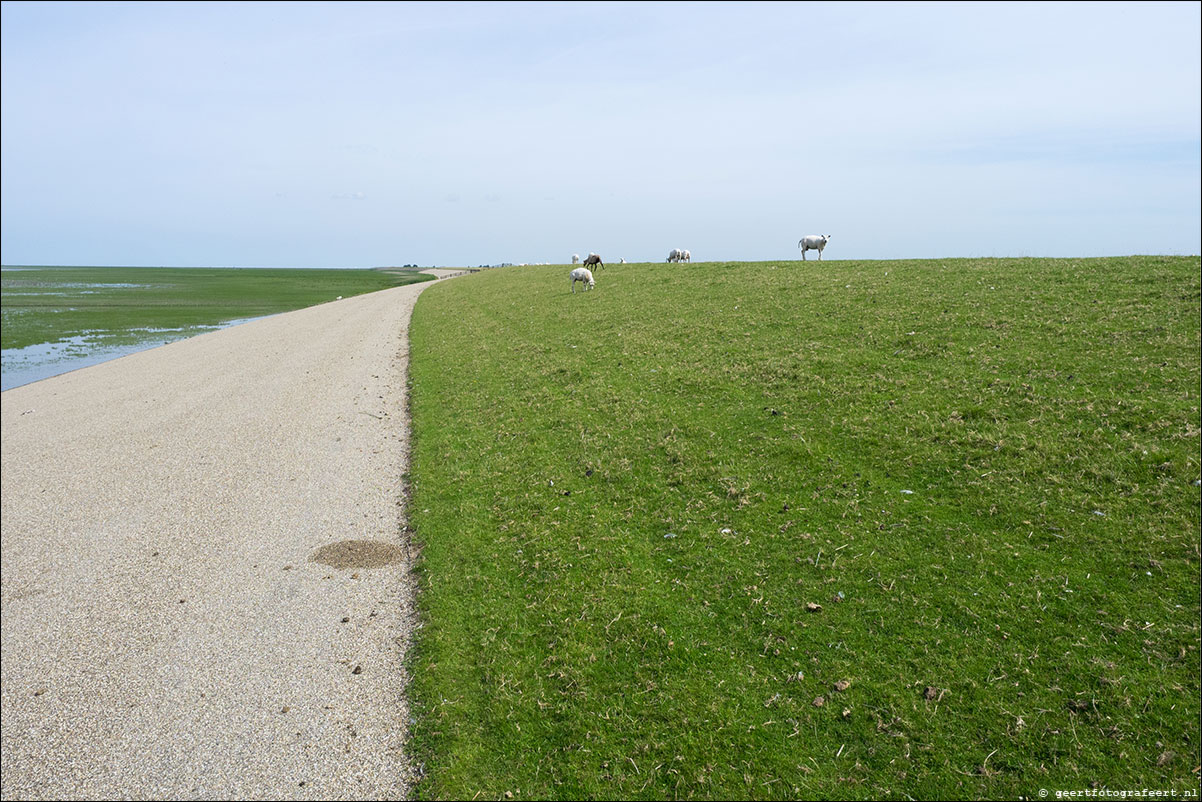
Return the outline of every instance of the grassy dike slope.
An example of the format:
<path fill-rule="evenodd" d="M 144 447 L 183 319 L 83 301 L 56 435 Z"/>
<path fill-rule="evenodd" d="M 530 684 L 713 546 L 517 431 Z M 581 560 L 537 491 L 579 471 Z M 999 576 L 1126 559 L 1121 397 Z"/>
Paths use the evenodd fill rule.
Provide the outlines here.
<path fill-rule="evenodd" d="M 1197 257 L 628 265 L 602 269 L 595 292 L 571 294 L 563 266 L 496 269 L 430 288 L 412 316 L 412 526 L 422 549 L 422 628 L 413 654 L 414 746 L 427 771 L 420 798 L 703 798 L 1033 797 L 1041 789 L 1196 788 L 1199 759 L 1199 258 Z"/>

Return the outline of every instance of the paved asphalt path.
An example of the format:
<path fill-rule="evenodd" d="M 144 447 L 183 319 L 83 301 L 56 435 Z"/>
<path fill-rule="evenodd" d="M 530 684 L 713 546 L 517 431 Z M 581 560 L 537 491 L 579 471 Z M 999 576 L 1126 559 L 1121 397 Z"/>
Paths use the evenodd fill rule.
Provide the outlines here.
<path fill-rule="evenodd" d="M 13 798 L 406 798 L 414 769 L 406 755 L 405 650 L 415 623 L 409 554 L 402 532 L 402 481 L 409 453 L 406 409 L 407 327 L 413 304 L 430 282 L 354 297 L 221 330 L 2 393 L 2 683 L 2 797 Z"/>

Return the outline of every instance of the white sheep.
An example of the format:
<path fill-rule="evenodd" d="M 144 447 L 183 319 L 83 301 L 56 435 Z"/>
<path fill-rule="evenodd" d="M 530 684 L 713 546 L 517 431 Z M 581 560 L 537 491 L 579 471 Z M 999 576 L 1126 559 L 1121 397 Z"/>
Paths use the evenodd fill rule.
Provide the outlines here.
<path fill-rule="evenodd" d="M 672 263 L 679 262 L 681 257 L 681 250 L 673 248 L 670 252 L 666 261 Z"/>
<path fill-rule="evenodd" d="M 686 250 L 680 250 L 680 261 L 685 262 L 691 262 L 691 255 L 690 251 Z"/>
<path fill-rule="evenodd" d="M 571 284 L 571 291 L 575 293 L 575 284 L 578 280 L 584 284 L 584 290 L 586 291 L 595 287 L 595 281 L 592 272 L 586 268 L 582 267 L 572 270 L 570 274 Z"/>
<path fill-rule="evenodd" d="M 811 235 L 805 237 L 799 241 L 798 247 L 802 248 L 803 261 L 806 259 L 805 254 L 807 250 L 817 250 L 819 254 L 819 260 L 821 260 L 823 251 L 831 235 Z"/>
<path fill-rule="evenodd" d="M 571 264 L 575 265 L 580 263 L 580 258 L 578 254 L 573 254 L 571 258 Z"/>

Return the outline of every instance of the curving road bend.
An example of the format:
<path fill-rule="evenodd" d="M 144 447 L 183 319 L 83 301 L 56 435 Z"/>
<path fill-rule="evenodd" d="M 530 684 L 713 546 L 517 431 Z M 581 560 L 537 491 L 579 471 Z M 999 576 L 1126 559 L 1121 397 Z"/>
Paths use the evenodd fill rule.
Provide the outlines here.
<path fill-rule="evenodd" d="M 2 396 L 2 570 L 0 577 L 2 644 L 0 763 L 3 798 L 405 799 L 414 770 L 406 755 L 405 652 L 415 621 L 410 555 L 402 533 L 403 478 L 408 460 L 406 385 L 409 315 L 428 282 L 350 298 L 225 329 L 5 392 Z"/>

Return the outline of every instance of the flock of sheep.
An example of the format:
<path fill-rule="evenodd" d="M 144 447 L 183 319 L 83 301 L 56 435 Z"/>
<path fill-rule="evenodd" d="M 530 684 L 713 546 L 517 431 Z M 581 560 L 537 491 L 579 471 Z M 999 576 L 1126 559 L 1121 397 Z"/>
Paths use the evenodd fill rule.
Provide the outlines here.
<path fill-rule="evenodd" d="M 604 267 L 601 257 L 595 253 L 590 253 L 584 262 L 584 266 L 572 270 L 570 275 L 572 292 L 574 293 L 575 283 L 578 281 L 582 282 L 584 291 L 595 287 L 595 280 L 592 271 L 588 268 L 591 266 Z M 579 264 L 579 255 L 572 254 L 572 264 Z M 620 263 L 624 264 L 625 260 L 621 258 Z"/>
<path fill-rule="evenodd" d="M 570 272 L 571 292 L 575 293 L 575 285 L 578 281 L 582 283 L 584 292 L 595 287 L 595 279 L 592 272 L 589 268 L 595 266 L 599 268 L 604 267 L 601 257 L 595 253 L 590 253 L 583 263 L 582 267 L 575 268 Z M 802 259 L 806 259 L 805 253 L 809 250 L 817 250 L 820 261 L 824 248 L 831 237 L 827 235 L 812 235 L 804 237 L 798 242 L 798 246 L 802 251 Z M 674 248 L 670 252 L 666 261 L 670 263 L 691 262 L 691 253 L 687 250 Z M 578 254 L 573 254 L 571 263 L 575 265 L 580 264 L 580 258 Z M 625 259 L 621 259 L 620 263 L 625 265 Z"/>

